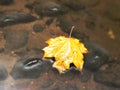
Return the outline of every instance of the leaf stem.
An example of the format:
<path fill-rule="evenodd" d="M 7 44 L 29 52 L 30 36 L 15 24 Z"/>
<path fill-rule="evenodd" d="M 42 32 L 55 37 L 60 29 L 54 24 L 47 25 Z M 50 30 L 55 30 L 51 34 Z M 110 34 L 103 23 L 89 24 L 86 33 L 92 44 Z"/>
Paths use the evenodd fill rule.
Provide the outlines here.
<path fill-rule="evenodd" d="M 71 38 L 71 35 L 75 27 L 76 26 L 72 26 L 71 30 L 70 31 L 69 38 Z"/>

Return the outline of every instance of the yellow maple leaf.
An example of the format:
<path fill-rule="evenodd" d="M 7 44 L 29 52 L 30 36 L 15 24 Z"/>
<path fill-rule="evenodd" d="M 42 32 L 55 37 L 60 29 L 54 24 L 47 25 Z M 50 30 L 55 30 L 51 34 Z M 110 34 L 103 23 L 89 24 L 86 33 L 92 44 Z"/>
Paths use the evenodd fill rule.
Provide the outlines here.
<path fill-rule="evenodd" d="M 88 52 L 83 43 L 78 40 L 79 39 L 68 37 L 70 38 L 68 38 L 64 36 L 58 36 L 60 37 L 52 38 L 46 41 L 47 45 L 48 43 L 48 47 L 43 48 L 44 52 L 44 56 L 42 57 L 47 58 L 45 57 L 50 58 L 54 57 L 55 59 L 55 63 L 54 61 L 53 67 L 57 69 L 60 73 L 62 73 L 66 70 L 70 68 L 70 64 L 72 64 L 73 63 L 76 68 L 81 71 L 83 67 L 84 62 L 83 58 L 84 59 L 83 53 L 87 53 Z"/>

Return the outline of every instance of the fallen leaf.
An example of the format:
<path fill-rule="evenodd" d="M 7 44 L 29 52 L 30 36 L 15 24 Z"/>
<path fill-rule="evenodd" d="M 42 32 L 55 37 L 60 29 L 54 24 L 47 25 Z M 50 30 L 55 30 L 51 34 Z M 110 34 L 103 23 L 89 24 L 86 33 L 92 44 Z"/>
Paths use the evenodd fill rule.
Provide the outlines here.
<path fill-rule="evenodd" d="M 84 59 L 83 53 L 87 53 L 88 52 L 83 43 L 81 43 L 78 39 L 72 38 L 68 38 L 64 36 L 58 36 L 60 37 L 52 38 L 46 41 L 47 44 L 49 44 L 47 48 L 46 46 L 43 50 L 44 50 L 44 56 L 42 57 L 46 58 L 50 58 L 54 57 L 55 59 L 55 63 L 54 61 L 53 67 L 57 69 L 60 73 L 62 73 L 66 70 L 70 68 L 70 64 L 72 64 L 73 63 L 76 68 L 81 71 L 83 67 L 84 62 L 83 58 Z"/>

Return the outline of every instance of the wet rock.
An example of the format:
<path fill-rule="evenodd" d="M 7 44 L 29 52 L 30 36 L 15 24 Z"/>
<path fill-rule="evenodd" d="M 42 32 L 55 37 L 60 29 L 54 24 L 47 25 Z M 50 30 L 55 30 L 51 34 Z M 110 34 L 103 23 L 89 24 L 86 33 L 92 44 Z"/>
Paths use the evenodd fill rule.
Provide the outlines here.
<path fill-rule="evenodd" d="M 97 82 L 107 85 L 115 87 L 119 87 L 120 89 L 120 61 L 116 61 L 108 63 L 108 67 L 106 69 L 102 70 L 99 71 L 94 74 L 94 80 Z"/>
<path fill-rule="evenodd" d="M 71 29 L 72 25 L 68 23 L 68 22 L 63 20 L 63 18 L 59 18 L 58 20 L 57 18 L 58 24 L 57 24 L 61 29 L 62 30 L 67 33 L 69 33 Z M 74 31 L 73 30 L 73 32 L 74 32 Z"/>
<path fill-rule="evenodd" d="M 43 83 L 42 88 L 47 88 L 51 86 L 54 82 L 50 79 L 47 80 Z"/>
<path fill-rule="evenodd" d="M 43 69 L 43 65 L 44 65 L 42 60 L 40 60 L 42 59 L 37 56 L 26 56 L 17 61 L 15 65 L 14 66 L 14 67 L 11 72 L 11 74 L 14 79 L 27 78 L 38 78 L 40 75 Z"/>
<path fill-rule="evenodd" d="M 72 80 L 81 73 L 73 67 L 70 68 L 70 69 L 61 74 L 60 75 L 57 70 L 57 73 L 55 73 L 57 76 L 57 79 L 61 80 L 65 82 L 65 81 Z M 57 75 L 57 74 L 58 74 L 59 75 Z"/>
<path fill-rule="evenodd" d="M 79 31 L 77 29 L 73 31 L 72 36 L 76 38 L 81 39 L 79 40 L 83 42 L 84 41 L 88 41 L 89 40 L 89 36 L 84 33 Z"/>
<path fill-rule="evenodd" d="M 6 69 L 3 65 L 0 65 L 0 81 L 3 80 L 5 80 L 7 78 L 8 74 L 7 70 Z"/>
<path fill-rule="evenodd" d="M 90 42 L 86 42 L 84 43 L 89 52 L 88 54 L 85 54 L 85 60 L 84 58 L 85 61 L 84 68 L 94 71 L 98 70 L 101 66 L 107 62 L 109 58 L 107 51 L 98 45 L 94 43 Z"/>
<path fill-rule="evenodd" d="M 64 0 L 59 0 L 60 3 L 66 6 L 70 9 L 75 10 L 73 11 L 84 9 L 85 7 L 83 3 L 82 4 L 81 0 L 66 0 L 62 1 Z"/>
<path fill-rule="evenodd" d="M 13 0 L 0 0 L 0 5 L 9 5 L 9 4 L 13 3 Z"/>
<path fill-rule="evenodd" d="M 35 5 L 34 8 L 35 8 L 35 12 L 42 17 L 45 16 L 56 16 L 61 15 L 67 12 L 67 9 L 64 7 L 54 2 L 43 2 L 45 3 L 41 2 L 40 3 Z"/>
<path fill-rule="evenodd" d="M 92 72 L 89 71 L 84 69 L 81 73 L 79 77 L 80 81 L 85 83 L 86 82 L 91 78 Z"/>
<path fill-rule="evenodd" d="M 23 57 L 29 53 L 25 50 L 21 50 L 19 51 L 14 51 L 15 54 L 20 57 Z"/>
<path fill-rule="evenodd" d="M 62 31 L 69 34 L 71 29 L 72 25 L 68 23 L 69 22 L 62 20 L 64 19 L 59 18 L 58 20 L 58 24 L 57 24 L 61 29 Z M 72 36 L 81 40 L 81 41 L 85 41 L 89 39 L 89 35 L 88 37 L 85 33 L 81 32 L 76 28 L 75 27 L 72 33 Z"/>
<path fill-rule="evenodd" d="M 14 50 L 22 47 L 25 46 L 28 40 L 28 36 L 29 34 L 27 30 L 8 30 L 4 33 L 4 37 L 6 41 L 6 45 L 5 46 L 7 49 Z"/>
<path fill-rule="evenodd" d="M 63 0 L 65 1 L 61 0 L 58 0 L 58 1 L 60 4 L 65 6 L 69 8 L 70 10 L 77 11 L 86 9 L 86 8 L 95 6 L 99 4 L 100 0 L 92 0 L 94 1 L 88 0 Z"/>
<path fill-rule="evenodd" d="M 4 13 L 4 14 L 0 16 L 0 27 L 6 27 L 4 26 L 12 25 L 20 23 L 26 23 L 31 22 L 35 20 L 36 20 L 36 18 L 29 14 L 26 14 L 22 12 L 6 12 L 8 13 Z"/>
<path fill-rule="evenodd" d="M 46 25 L 35 24 L 33 27 L 34 32 L 38 33 L 36 32 L 42 32 L 44 30 L 45 26 Z"/>

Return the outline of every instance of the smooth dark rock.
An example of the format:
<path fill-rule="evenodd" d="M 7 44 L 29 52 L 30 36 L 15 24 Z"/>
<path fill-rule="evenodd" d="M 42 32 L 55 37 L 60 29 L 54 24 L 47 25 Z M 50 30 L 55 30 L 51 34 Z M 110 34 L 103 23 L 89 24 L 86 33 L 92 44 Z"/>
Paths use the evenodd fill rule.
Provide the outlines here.
<path fill-rule="evenodd" d="M 3 80 L 5 80 L 7 78 L 8 74 L 7 70 L 6 69 L 3 65 L 0 65 L 0 81 Z"/>
<path fill-rule="evenodd" d="M 106 85 L 114 87 L 116 87 L 120 88 L 120 61 L 118 61 L 120 60 L 108 63 L 108 67 L 106 69 L 102 70 L 99 71 L 94 74 L 94 79 L 95 81 L 103 84 Z"/>
<path fill-rule="evenodd" d="M 57 18 L 58 24 L 57 24 L 64 32 L 69 33 L 70 32 L 72 25 L 66 21 L 62 18 L 59 18 L 58 20 Z M 74 31 L 73 30 L 73 32 L 74 32 Z"/>
<path fill-rule="evenodd" d="M 49 2 L 41 3 L 41 2 L 37 4 L 33 7 L 35 8 L 35 12 L 42 17 L 45 16 L 56 16 L 61 15 L 67 12 L 67 9 L 64 7 L 54 2 Z"/>
<path fill-rule="evenodd" d="M 51 86 L 54 82 L 50 79 L 47 80 L 43 83 L 42 88 L 47 88 Z"/>
<path fill-rule="evenodd" d="M 15 51 L 15 54 L 20 57 L 22 57 L 28 54 L 29 53 L 25 50 L 21 50 L 23 51 Z"/>
<path fill-rule="evenodd" d="M 42 59 L 37 56 L 26 56 L 17 61 L 13 68 L 11 72 L 11 74 L 14 79 L 27 78 L 38 78 L 43 70 L 43 66 L 44 64 L 42 60 L 40 60 Z"/>
<path fill-rule="evenodd" d="M 80 75 L 79 78 L 81 82 L 85 83 L 86 82 L 91 78 L 92 72 L 91 72 L 87 70 L 83 69 L 83 70 Z"/>
<path fill-rule="evenodd" d="M 35 20 L 36 20 L 36 18 L 29 14 L 26 14 L 22 12 L 6 12 L 8 13 L 4 13 L 4 14 L 0 16 L 0 27 L 5 27 L 5 26 L 17 24 L 22 23 L 26 23 L 31 22 Z"/>
<path fill-rule="evenodd" d="M 66 0 L 62 1 L 64 0 L 59 0 L 60 3 L 65 6 L 69 8 L 70 10 L 77 11 L 85 9 L 85 5 L 80 1 L 82 0 Z"/>
<path fill-rule="evenodd" d="M 68 22 L 63 20 L 64 19 L 59 18 L 58 20 L 58 24 L 56 24 L 60 27 L 62 31 L 69 34 L 71 29 L 73 25 L 69 24 Z M 85 33 L 81 32 L 76 28 L 75 27 L 72 33 L 72 37 L 74 37 L 80 39 L 82 41 L 90 40 L 89 39 L 89 35 L 88 37 Z"/>
<path fill-rule="evenodd" d="M 108 52 L 103 48 L 96 44 L 92 42 L 84 42 L 86 48 L 88 49 L 89 53 L 84 55 L 85 56 L 84 60 L 85 60 L 84 68 L 88 69 L 89 70 L 96 71 L 97 70 L 104 64 L 109 60 Z"/>
<path fill-rule="evenodd" d="M 0 5 L 9 5 L 9 4 L 13 3 L 13 0 L 0 0 Z"/>
<path fill-rule="evenodd" d="M 70 69 L 65 71 L 64 73 L 60 74 L 59 74 L 58 70 L 57 73 L 53 72 L 57 75 L 57 79 L 62 80 L 64 82 L 69 80 L 73 80 L 74 78 L 80 74 L 80 71 L 76 70 L 76 68 L 72 67 Z"/>
<path fill-rule="evenodd" d="M 4 33 L 4 37 L 6 41 L 5 47 L 8 49 L 13 50 L 20 48 L 26 45 L 26 44 L 28 40 L 28 36 L 29 34 L 27 30 L 8 30 Z"/>
<path fill-rule="evenodd" d="M 36 32 L 42 32 L 44 30 L 45 26 L 46 25 L 35 24 L 33 27 L 34 32 L 38 33 Z"/>

